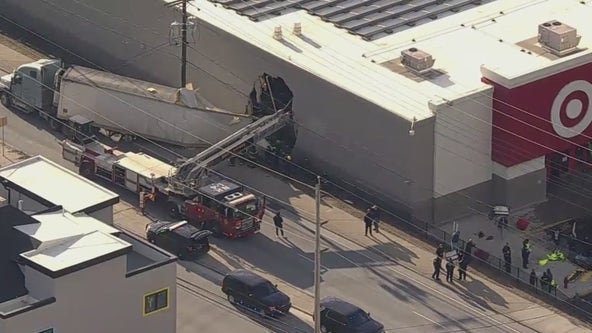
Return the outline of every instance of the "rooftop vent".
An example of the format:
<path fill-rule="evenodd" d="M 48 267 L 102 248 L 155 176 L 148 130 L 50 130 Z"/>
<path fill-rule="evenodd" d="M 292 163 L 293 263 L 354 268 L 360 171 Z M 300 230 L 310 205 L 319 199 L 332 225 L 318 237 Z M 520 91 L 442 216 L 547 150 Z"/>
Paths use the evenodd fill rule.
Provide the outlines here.
<path fill-rule="evenodd" d="M 401 63 L 407 68 L 413 72 L 421 74 L 425 73 L 430 71 L 435 62 L 431 55 L 427 53 L 416 48 L 411 48 L 401 52 Z"/>
<path fill-rule="evenodd" d="M 555 20 L 553 20 L 540 24 L 538 27 L 538 42 L 546 49 L 558 56 L 563 56 L 576 51 L 581 38 L 582 37 L 577 35 L 577 30 L 574 28 Z"/>

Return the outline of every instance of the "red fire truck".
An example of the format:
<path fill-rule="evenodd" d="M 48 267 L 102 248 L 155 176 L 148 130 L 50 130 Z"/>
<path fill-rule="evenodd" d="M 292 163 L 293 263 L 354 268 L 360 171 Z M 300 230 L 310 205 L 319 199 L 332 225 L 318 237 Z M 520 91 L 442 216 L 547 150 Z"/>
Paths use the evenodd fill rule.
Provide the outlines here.
<path fill-rule="evenodd" d="M 98 177 L 116 184 L 139 194 L 141 205 L 146 198 L 166 204 L 172 217 L 186 220 L 197 227 L 210 230 L 217 236 L 223 235 L 232 238 L 244 237 L 259 231 L 266 204 L 265 199 L 247 191 L 241 186 L 221 177 L 210 176 L 208 171 L 219 162 L 244 149 L 249 143 L 258 141 L 275 132 L 289 120 L 289 112 L 278 111 L 274 114 L 263 117 L 205 150 L 177 167 L 172 166 L 146 154 L 121 151 L 98 143 L 94 140 L 86 140 L 80 144 L 65 139 L 62 143 L 62 156 L 77 165 L 81 175 L 91 178 Z"/>

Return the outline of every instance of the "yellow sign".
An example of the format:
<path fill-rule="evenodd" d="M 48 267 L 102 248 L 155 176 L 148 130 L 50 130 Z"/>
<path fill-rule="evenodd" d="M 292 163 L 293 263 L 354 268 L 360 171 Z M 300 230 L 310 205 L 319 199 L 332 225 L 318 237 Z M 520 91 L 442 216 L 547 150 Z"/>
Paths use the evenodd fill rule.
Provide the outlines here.
<path fill-rule="evenodd" d="M 1 118 L 0 116 L 0 127 L 3 127 L 7 125 L 7 118 L 6 116 L 2 116 Z"/>

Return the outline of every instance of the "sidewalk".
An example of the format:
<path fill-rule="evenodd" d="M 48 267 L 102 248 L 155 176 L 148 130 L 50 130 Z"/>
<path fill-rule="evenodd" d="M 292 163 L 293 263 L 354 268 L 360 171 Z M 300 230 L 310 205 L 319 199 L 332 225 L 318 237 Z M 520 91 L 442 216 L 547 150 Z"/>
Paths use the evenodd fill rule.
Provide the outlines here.
<path fill-rule="evenodd" d="M 580 267 L 568 261 L 558 262 L 550 262 L 543 266 L 539 265 L 538 260 L 546 257 L 554 247 L 550 241 L 542 239 L 543 233 L 530 233 L 531 226 L 525 231 L 521 231 L 515 228 L 515 224 L 518 217 L 511 217 L 507 229 L 500 229 L 484 215 L 475 215 L 457 220 L 462 239 L 466 241 L 471 237 L 478 248 L 487 252 L 494 257 L 503 258 L 502 249 L 507 241 L 512 251 L 512 265 L 521 271 L 512 273 L 515 277 L 518 273 L 521 279 L 527 280 L 532 268 L 536 271 L 539 278 L 548 267 L 559 285 L 558 291 L 571 298 L 577 293 L 582 296 L 592 293 L 592 282 L 587 281 L 584 276 L 569 284 L 567 289 L 563 288 L 563 279 Z M 529 239 L 532 246 L 528 269 L 522 269 L 521 247 L 524 239 Z M 450 234 L 452 233 L 452 222 L 438 226 Z M 497 264 L 500 268 L 504 266 L 501 260 Z M 484 234 L 483 239 L 478 237 L 479 232 Z M 493 236 L 492 240 L 485 240 L 489 236 Z"/>
<path fill-rule="evenodd" d="M 466 300 L 470 304 L 476 303 L 487 306 L 512 321 L 524 322 L 529 326 L 542 332 L 583 332 L 590 331 L 573 324 L 574 320 L 559 315 L 552 309 L 541 306 L 531 310 L 527 309 L 531 302 L 515 294 L 512 287 L 501 286 L 482 277 L 469 267 L 467 285 L 456 284 L 453 288 L 434 281 L 429 278 L 433 270 L 432 261 L 434 253 L 412 243 L 396 235 L 400 233 L 384 223 L 380 234 L 370 237 L 364 236 L 364 226 L 361 219 L 333 205 L 329 199 L 323 199 L 321 206 L 321 220 L 324 228 L 401 266 L 401 273 L 416 276 L 421 274 L 422 278 L 413 278 L 417 283 L 448 297 L 456 298 L 460 301 Z M 275 198 L 288 202 L 290 206 L 280 203 L 273 203 L 270 208 L 274 210 L 281 209 L 290 213 L 284 215 L 288 220 L 292 214 L 307 220 L 312 224 L 314 220 L 315 202 L 314 198 L 295 188 L 288 182 L 272 177 L 263 170 L 246 168 L 225 168 L 224 173 L 230 177 L 245 182 Z M 351 212 L 361 217 L 361 213 Z"/>

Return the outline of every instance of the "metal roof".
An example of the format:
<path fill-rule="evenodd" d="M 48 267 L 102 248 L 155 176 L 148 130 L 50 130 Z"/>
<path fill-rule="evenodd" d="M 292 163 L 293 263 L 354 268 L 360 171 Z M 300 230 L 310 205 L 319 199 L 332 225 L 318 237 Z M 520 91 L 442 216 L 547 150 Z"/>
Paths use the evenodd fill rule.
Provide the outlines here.
<path fill-rule="evenodd" d="M 344 29 L 353 34 L 361 36 L 364 40 L 370 40 L 437 19 L 441 16 L 454 13 L 496 0 L 485 0 L 481 1 L 469 0 L 336 0 L 211 0 L 250 18 L 255 21 L 263 19 L 271 15 L 281 15 L 290 9 L 304 9 L 310 14 L 320 17 L 324 21 L 330 22 Z"/>
<path fill-rule="evenodd" d="M 168 103 L 174 104 L 177 98 L 177 88 L 170 87 L 140 80 L 135 79 L 103 71 L 80 66 L 71 66 L 63 76 L 63 80 L 105 89 L 157 100 Z M 203 107 L 210 106 L 204 103 Z"/>

